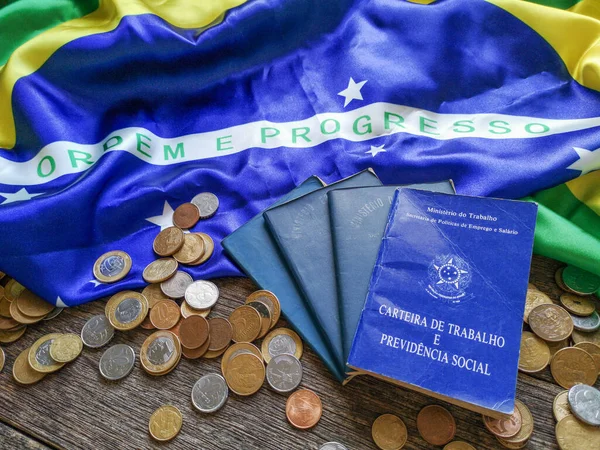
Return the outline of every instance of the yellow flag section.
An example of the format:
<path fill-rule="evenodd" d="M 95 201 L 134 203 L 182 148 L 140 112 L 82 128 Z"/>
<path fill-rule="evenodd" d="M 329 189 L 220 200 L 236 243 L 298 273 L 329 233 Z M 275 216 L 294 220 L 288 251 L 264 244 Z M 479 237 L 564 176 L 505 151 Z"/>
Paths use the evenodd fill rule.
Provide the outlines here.
<path fill-rule="evenodd" d="M 17 48 L 12 54 L 5 65 L 0 68 L 0 148 L 11 149 L 15 143 L 15 125 L 11 102 L 14 85 L 20 78 L 30 75 L 40 68 L 59 48 L 76 39 L 113 30 L 117 27 L 123 17 L 144 14 L 155 14 L 176 27 L 190 29 L 205 29 L 219 22 L 225 12 L 246 2 L 245 0 L 101 0 L 99 8 L 86 16 L 65 22 L 38 35 Z"/>
<path fill-rule="evenodd" d="M 600 90 L 600 45 L 597 40 L 600 35 L 600 11 L 597 0 L 584 0 L 567 10 L 544 6 L 521 0 L 487 0 L 518 18 L 542 36 L 557 52 L 565 64 L 572 77 L 582 85 L 595 90 Z"/>

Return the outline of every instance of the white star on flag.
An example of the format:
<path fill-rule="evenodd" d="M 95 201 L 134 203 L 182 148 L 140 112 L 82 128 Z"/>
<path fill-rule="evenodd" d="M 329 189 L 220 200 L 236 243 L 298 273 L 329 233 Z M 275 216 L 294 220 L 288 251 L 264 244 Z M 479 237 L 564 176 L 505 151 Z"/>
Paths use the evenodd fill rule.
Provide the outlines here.
<path fill-rule="evenodd" d="M 60 297 L 61 296 L 57 296 L 56 303 L 56 307 L 66 308 L 69 306 L 65 304 Z"/>
<path fill-rule="evenodd" d="M 146 220 L 156 225 L 160 226 L 161 231 L 174 225 L 172 220 L 174 211 L 166 200 L 164 203 L 163 211 L 162 215 L 154 216 L 155 217 L 146 218 Z"/>
<path fill-rule="evenodd" d="M 105 284 L 95 279 L 91 279 L 93 280 L 89 280 L 88 283 L 90 283 L 94 284 L 94 287 L 97 287 L 98 285 Z"/>
<path fill-rule="evenodd" d="M 351 76 L 348 85 L 348 87 L 342 91 L 337 94 L 345 98 L 344 107 L 346 107 L 351 101 L 355 99 L 360 100 L 364 100 L 360 91 L 363 86 L 368 80 L 365 80 L 358 83 L 355 82 Z"/>
<path fill-rule="evenodd" d="M 35 197 L 44 194 L 42 193 L 29 193 L 24 187 L 15 193 L 1 193 L 0 191 L 0 195 L 6 198 L 0 205 L 8 204 L 19 201 L 29 200 Z"/>
<path fill-rule="evenodd" d="M 577 161 L 567 167 L 568 169 L 577 170 L 581 171 L 581 175 L 600 169 L 600 148 L 593 151 L 588 150 L 583 148 L 573 147 L 574 151 L 576 151 L 579 157 Z"/>
<path fill-rule="evenodd" d="M 388 151 L 384 148 L 385 143 L 384 145 L 378 146 L 371 146 L 369 151 L 368 151 L 364 153 L 371 154 L 373 158 L 375 156 L 379 153 Z"/>

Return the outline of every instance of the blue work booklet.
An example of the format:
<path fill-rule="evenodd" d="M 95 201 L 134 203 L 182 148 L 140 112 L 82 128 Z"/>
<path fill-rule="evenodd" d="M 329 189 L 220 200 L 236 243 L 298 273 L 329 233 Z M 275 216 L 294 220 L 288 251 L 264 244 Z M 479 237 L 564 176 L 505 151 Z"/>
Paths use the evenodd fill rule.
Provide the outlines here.
<path fill-rule="evenodd" d="M 533 203 L 498 199 L 458 196 L 400 188 L 396 193 L 371 280 L 369 290 L 349 356 L 348 365 L 352 368 L 484 414 L 498 417 L 513 412 L 523 315 L 532 251 L 537 205 Z"/>

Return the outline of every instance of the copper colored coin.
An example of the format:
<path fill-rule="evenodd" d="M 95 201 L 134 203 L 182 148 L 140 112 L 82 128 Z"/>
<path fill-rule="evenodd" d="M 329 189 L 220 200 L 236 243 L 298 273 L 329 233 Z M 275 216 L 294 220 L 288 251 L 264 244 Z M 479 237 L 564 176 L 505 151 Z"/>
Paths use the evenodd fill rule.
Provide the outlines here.
<path fill-rule="evenodd" d="M 519 410 L 516 406 L 510 417 L 498 419 L 487 416 L 483 416 L 483 421 L 486 428 L 497 437 L 504 438 L 510 438 L 516 435 L 521 430 L 522 424 L 522 417 Z"/>
<path fill-rule="evenodd" d="M 150 319 L 150 315 L 147 315 L 143 322 L 140 325 L 140 327 L 147 330 L 151 330 L 156 329 L 154 325 L 152 323 Z"/>
<path fill-rule="evenodd" d="M 227 347 L 230 343 L 232 338 L 233 332 L 232 326 L 228 320 L 221 318 L 213 318 L 208 321 L 210 330 L 210 337 L 211 343 L 209 347 L 209 351 L 220 351 Z"/>
<path fill-rule="evenodd" d="M 198 221 L 200 217 L 200 213 L 198 207 L 191 203 L 185 203 L 176 208 L 173 215 L 173 221 L 174 225 L 180 228 L 184 229 L 188 229 L 193 227 Z"/>
<path fill-rule="evenodd" d="M 184 234 L 180 228 L 174 227 L 170 227 L 161 231 L 156 237 L 153 243 L 153 249 L 156 254 L 164 257 L 173 255 L 184 245 Z"/>
<path fill-rule="evenodd" d="M 421 409 L 417 417 L 417 429 L 424 440 L 433 445 L 441 446 L 446 444 L 454 438 L 456 431 L 456 424 L 454 418 L 448 410 L 438 405 L 429 405 Z"/>
<path fill-rule="evenodd" d="M 300 389 L 293 393 L 288 399 L 286 405 L 286 416 L 291 425 L 299 429 L 308 429 L 314 427 L 320 420 L 322 413 L 322 404 L 320 398 L 313 392 L 307 389 Z"/>
<path fill-rule="evenodd" d="M 176 302 L 172 300 L 164 300 L 157 303 L 150 311 L 150 318 L 151 322 L 157 329 L 164 330 L 168 330 L 176 325 L 180 318 L 180 309 Z"/>
<path fill-rule="evenodd" d="M 200 316 L 191 316 L 182 320 L 179 329 L 179 334 L 182 346 L 189 349 L 195 349 L 200 347 L 207 341 L 209 334 L 209 324 L 207 320 Z"/>
<path fill-rule="evenodd" d="M 203 357 L 208 351 L 210 343 L 210 336 L 204 344 L 196 349 L 189 349 L 185 347 L 182 347 L 182 351 L 183 355 L 186 359 L 197 359 Z"/>
<path fill-rule="evenodd" d="M 208 351 L 202 356 L 206 359 L 212 359 L 217 358 L 222 355 L 226 352 L 227 348 L 224 348 L 224 349 L 217 351 Z"/>

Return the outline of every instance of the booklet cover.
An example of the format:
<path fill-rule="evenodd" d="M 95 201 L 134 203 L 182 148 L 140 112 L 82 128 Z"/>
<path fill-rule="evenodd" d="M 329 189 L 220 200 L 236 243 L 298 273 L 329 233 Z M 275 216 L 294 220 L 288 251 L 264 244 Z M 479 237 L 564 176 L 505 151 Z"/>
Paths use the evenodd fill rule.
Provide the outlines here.
<path fill-rule="evenodd" d="M 375 263 L 391 205 L 397 186 L 377 186 L 369 187 L 338 189 L 328 192 L 328 199 L 338 297 L 338 306 L 340 314 L 343 341 L 344 359 L 348 357 L 356 329 L 367 294 L 371 275 Z M 451 194 L 455 193 L 452 181 L 403 186 L 409 188 L 420 189 Z"/>
<path fill-rule="evenodd" d="M 489 198 L 458 196 L 399 188 L 395 197 L 370 283 L 369 291 L 355 336 L 348 363 L 350 367 L 475 411 L 496 417 L 513 413 L 523 316 L 532 251 L 537 205 L 533 203 Z"/>
<path fill-rule="evenodd" d="M 313 349 L 336 378 L 341 381 L 343 377 L 343 373 L 329 348 L 325 343 L 324 336 L 315 324 L 298 288 L 266 226 L 262 212 L 222 240 L 222 245 L 227 253 L 238 265 L 260 288 L 273 292 L 278 298 L 281 304 L 282 313 L 306 343 Z M 275 206 L 321 188 L 323 184 L 317 177 L 312 176 L 276 203 Z"/>
<path fill-rule="evenodd" d="M 376 175 L 370 170 L 366 170 L 270 210 L 264 214 L 267 224 L 299 286 L 318 326 L 324 330 L 341 372 L 344 372 L 346 361 L 343 356 L 340 321 L 337 303 L 337 290 L 334 270 L 333 251 L 327 201 L 327 192 L 336 188 L 382 185 Z"/>

